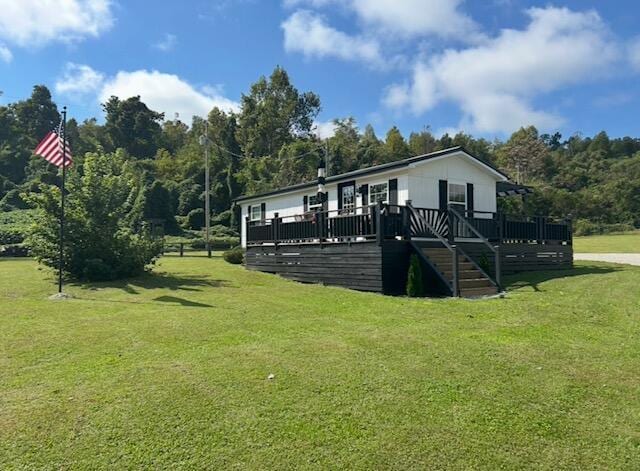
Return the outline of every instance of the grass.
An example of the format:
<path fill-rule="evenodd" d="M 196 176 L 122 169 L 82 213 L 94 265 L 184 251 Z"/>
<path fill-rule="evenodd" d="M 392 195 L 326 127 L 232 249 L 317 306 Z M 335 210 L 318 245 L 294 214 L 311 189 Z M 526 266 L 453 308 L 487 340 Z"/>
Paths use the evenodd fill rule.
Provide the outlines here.
<path fill-rule="evenodd" d="M 68 287 L 75 299 L 51 302 L 45 298 L 54 291 L 54 276 L 27 259 L 0 259 L 0 469 L 244 468 L 463 469 L 640 469 L 640 268 L 581 263 L 572 271 L 531 275 L 511 279 L 507 298 L 477 301 L 392 298 L 334 288 L 299 284 L 227 264 L 220 259 L 163 257 L 154 274 L 120 283 Z"/>
<path fill-rule="evenodd" d="M 616 234 L 575 237 L 573 242 L 575 252 L 580 253 L 640 253 L 640 230 L 635 232 Z"/>

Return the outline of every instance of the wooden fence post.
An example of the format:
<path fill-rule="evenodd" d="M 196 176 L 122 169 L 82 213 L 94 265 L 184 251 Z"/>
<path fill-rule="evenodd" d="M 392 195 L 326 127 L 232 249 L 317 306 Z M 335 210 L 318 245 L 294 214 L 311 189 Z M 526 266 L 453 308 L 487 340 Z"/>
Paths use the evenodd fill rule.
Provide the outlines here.
<path fill-rule="evenodd" d="M 184 253 L 184 243 L 180 243 L 179 245 L 179 249 L 180 257 L 183 257 Z"/>

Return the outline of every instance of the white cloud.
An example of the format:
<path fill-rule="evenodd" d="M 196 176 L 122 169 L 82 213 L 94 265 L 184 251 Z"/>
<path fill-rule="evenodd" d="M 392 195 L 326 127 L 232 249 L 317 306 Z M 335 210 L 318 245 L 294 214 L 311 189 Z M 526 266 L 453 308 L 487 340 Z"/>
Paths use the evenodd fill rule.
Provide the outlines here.
<path fill-rule="evenodd" d="M 480 45 L 459 50 L 449 49 L 427 60 L 417 60 L 410 83 L 391 85 L 382 100 L 387 106 L 398 109 L 409 109 L 419 115 L 444 101 L 451 101 L 460 106 L 463 116 L 460 127 L 480 132 L 509 132 L 523 125 L 533 124 L 543 129 L 555 128 L 563 122 L 561 116 L 533 109 L 530 101 L 537 95 L 559 89 L 564 86 L 592 79 L 607 70 L 618 58 L 618 52 L 599 16 L 594 11 L 574 12 L 567 8 L 529 8 L 530 23 L 525 30 L 505 29 L 497 36 Z"/>
<path fill-rule="evenodd" d="M 22 46 L 40 45 L 53 41 L 69 42 L 88 37 L 95 37 L 110 28 L 113 22 L 111 11 L 112 0 L 0 0 L 0 39 Z"/>
<path fill-rule="evenodd" d="M 162 40 L 154 44 L 153 47 L 163 52 L 169 52 L 176 48 L 177 42 L 177 36 L 173 34 L 167 33 Z"/>
<path fill-rule="evenodd" d="M 79 97 L 89 94 L 95 93 L 102 87 L 104 79 L 104 75 L 87 65 L 71 63 L 67 63 L 63 75 L 55 82 L 55 91 L 60 94 Z"/>
<path fill-rule="evenodd" d="M 628 46 L 628 55 L 629 61 L 635 70 L 640 71 L 640 37 L 637 37 L 631 41 Z"/>
<path fill-rule="evenodd" d="M 477 23 L 459 9 L 462 0 L 312 0 L 285 0 L 285 6 L 290 6 L 308 5 L 314 8 L 321 8 L 335 3 L 355 13 L 364 24 L 380 33 L 408 36 L 434 35 L 440 37 L 450 38 L 463 42 L 474 42 L 482 39 Z"/>
<path fill-rule="evenodd" d="M 198 89 L 176 75 L 164 73 L 158 71 L 138 70 L 131 72 L 121 71 L 105 82 L 98 95 L 99 101 L 104 102 L 112 96 L 116 96 L 122 99 L 140 95 L 142 101 L 155 111 L 164 112 L 166 117 L 171 120 L 176 112 L 183 121 L 189 123 L 195 116 L 206 117 L 213 107 L 218 107 L 225 111 L 235 111 L 239 110 L 239 104 L 223 96 L 218 88 L 208 87 Z"/>
<path fill-rule="evenodd" d="M 309 11 L 301 10 L 294 13 L 282 23 L 285 39 L 285 49 L 290 52 L 299 52 L 308 57 L 334 57 L 344 60 L 362 61 L 375 65 L 381 64 L 382 61 L 378 43 L 374 40 L 356 36 L 350 36 L 327 25 L 323 18 Z"/>
<path fill-rule="evenodd" d="M 13 57 L 13 55 L 10 49 L 5 46 L 4 44 L 0 43 L 0 61 L 2 61 L 8 63 L 12 61 Z"/>
<path fill-rule="evenodd" d="M 314 130 L 316 135 L 321 139 L 326 139 L 331 137 L 335 135 L 336 126 L 332 119 L 328 121 L 320 122 L 314 122 Z"/>

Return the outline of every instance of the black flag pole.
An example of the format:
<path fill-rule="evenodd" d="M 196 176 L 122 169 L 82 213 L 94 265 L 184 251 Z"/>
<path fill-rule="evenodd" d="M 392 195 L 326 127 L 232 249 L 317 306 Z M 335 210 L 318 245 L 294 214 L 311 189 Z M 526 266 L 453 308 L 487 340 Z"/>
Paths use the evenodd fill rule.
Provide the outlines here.
<path fill-rule="evenodd" d="M 61 210 L 60 227 L 59 254 L 58 293 L 62 293 L 63 287 L 63 259 L 64 237 L 65 205 L 65 188 L 66 166 L 66 156 L 67 152 L 66 145 L 66 127 L 67 109 L 65 105 L 63 108 L 62 115 L 61 130 L 60 128 L 62 143 L 62 167 L 61 192 Z"/>

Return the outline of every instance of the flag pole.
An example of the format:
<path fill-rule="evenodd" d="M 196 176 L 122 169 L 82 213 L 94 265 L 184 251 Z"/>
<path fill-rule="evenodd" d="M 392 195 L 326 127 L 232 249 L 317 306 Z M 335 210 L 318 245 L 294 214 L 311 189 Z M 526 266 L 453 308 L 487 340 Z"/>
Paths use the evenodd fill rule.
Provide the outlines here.
<path fill-rule="evenodd" d="M 61 133 L 62 137 L 62 169 L 61 192 L 61 210 L 60 227 L 59 254 L 58 293 L 62 293 L 63 287 L 63 258 L 64 236 L 65 204 L 65 188 L 66 166 L 66 155 L 67 151 L 66 146 L 66 129 L 67 107 L 64 105 L 62 113 Z"/>

